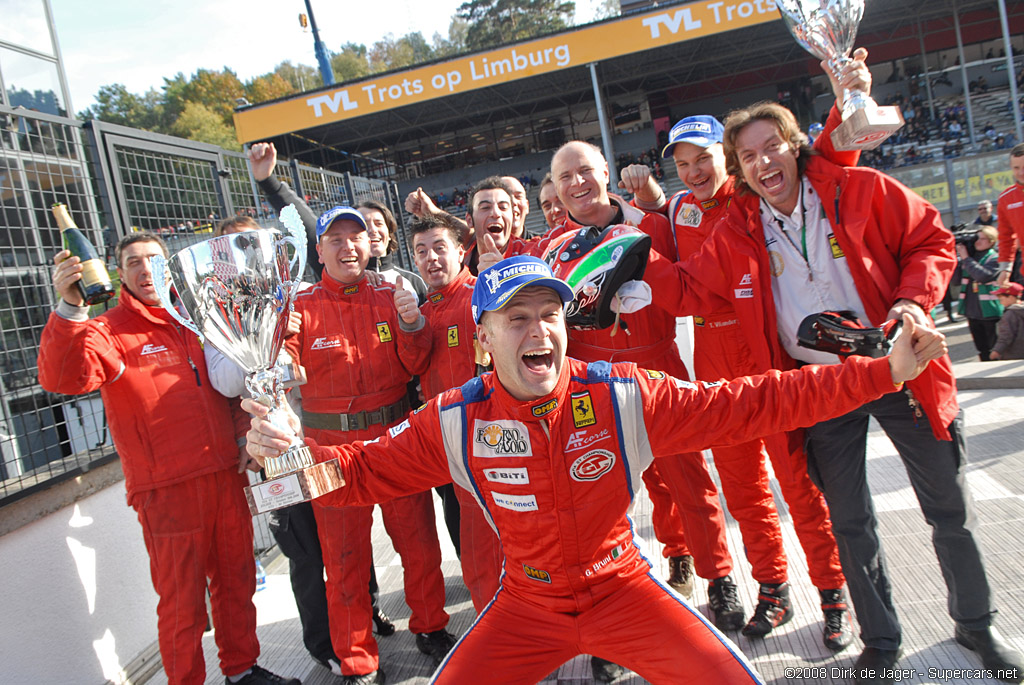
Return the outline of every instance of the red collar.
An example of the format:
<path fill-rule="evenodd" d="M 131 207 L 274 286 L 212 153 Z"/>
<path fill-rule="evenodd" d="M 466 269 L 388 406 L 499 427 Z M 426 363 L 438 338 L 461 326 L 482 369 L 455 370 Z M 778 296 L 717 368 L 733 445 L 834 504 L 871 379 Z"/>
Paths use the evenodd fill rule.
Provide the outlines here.
<path fill-rule="evenodd" d="M 325 269 L 322 275 L 321 286 L 329 292 L 342 296 L 355 295 L 368 287 L 365 274 L 360 279 L 354 283 L 343 283 L 332 278 Z"/>
<path fill-rule="evenodd" d="M 562 409 L 562 404 L 567 402 L 567 393 L 570 377 L 570 361 L 567 357 L 563 362 L 559 378 L 553 391 L 543 397 L 528 401 L 519 400 L 511 396 L 498 380 L 495 372 L 483 375 L 487 389 L 493 391 L 494 399 L 499 405 L 503 414 L 502 418 L 507 418 L 523 421 L 539 421 L 543 419 L 551 419 L 556 413 Z"/>

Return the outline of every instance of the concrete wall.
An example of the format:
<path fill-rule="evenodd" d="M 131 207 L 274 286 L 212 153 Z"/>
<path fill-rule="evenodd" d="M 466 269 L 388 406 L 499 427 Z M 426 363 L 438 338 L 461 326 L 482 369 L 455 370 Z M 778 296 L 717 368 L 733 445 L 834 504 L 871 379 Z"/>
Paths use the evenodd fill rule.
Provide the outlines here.
<path fill-rule="evenodd" d="M 0 593 L 0 643 L 3 647 L 0 662 L 0 682 L 9 685 L 34 685 L 40 683 L 95 683 L 124 681 L 123 669 L 156 642 L 156 595 L 150 582 L 148 558 L 135 512 L 126 504 L 123 480 L 115 479 L 121 468 L 117 462 L 95 469 L 108 471 L 107 483 L 77 501 L 63 506 L 0 537 L 0 577 L 3 589 Z M 32 497 L 38 507 L 40 496 L 61 497 L 61 490 L 81 489 L 81 481 L 98 474 L 89 475 Z M 5 508 L 4 517 L 17 515 L 16 504 Z"/>

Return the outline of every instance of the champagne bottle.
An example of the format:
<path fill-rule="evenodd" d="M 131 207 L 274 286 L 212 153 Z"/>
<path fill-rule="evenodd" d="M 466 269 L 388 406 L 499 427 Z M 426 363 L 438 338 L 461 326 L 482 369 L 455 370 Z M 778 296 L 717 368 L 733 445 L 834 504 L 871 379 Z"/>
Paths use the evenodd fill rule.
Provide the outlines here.
<path fill-rule="evenodd" d="M 96 249 L 72 220 L 65 205 L 60 202 L 52 206 L 53 213 L 62 232 L 64 248 L 70 251 L 72 255 L 80 258 L 83 269 L 81 273 L 82 278 L 77 283 L 80 292 L 87 306 L 104 302 L 114 296 L 114 288 L 105 265 L 99 258 Z"/>

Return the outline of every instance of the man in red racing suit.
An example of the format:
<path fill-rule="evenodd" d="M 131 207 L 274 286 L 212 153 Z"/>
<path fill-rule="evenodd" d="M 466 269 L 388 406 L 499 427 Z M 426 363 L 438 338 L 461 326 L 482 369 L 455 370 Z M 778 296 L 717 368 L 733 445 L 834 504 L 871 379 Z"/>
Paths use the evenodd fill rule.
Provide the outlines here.
<path fill-rule="evenodd" d="M 133 233 L 119 241 L 116 250 L 122 286 L 117 306 L 91 320 L 76 287 L 82 268 L 78 259 L 65 250 L 56 256 L 53 280 L 62 299 L 43 330 L 38 361 L 40 383 L 47 391 L 76 395 L 99 389 L 125 477 L 128 504 L 137 512 L 150 562 L 151 580 L 158 595 L 157 620 L 160 653 L 168 683 L 203 683 L 206 679 L 202 639 L 207 622 L 206 593 L 209 587 L 221 671 L 247 685 L 295 684 L 257 666 L 256 610 L 252 598 L 256 588 L 252 520 L 243 491 L 248 481 L 240 471 L 238 436 L 244 435 L 245 416 L 210 384 L 201 344 L 195 334 L 176 323 L 159 303 L 149 264 L 152 256 L 167 254 L 162 240 L 151 233 Z"/>
<path fill-rule="evenodd" d="M 323 280 L 296 296 L 294 307 L 301 317 L 300 333 L 286 341 L 290 352 L 306 370 L 307 382 L 303 389 L 303 424 L 307 434 L 326 445 L 377 437 L 408 414 L 407 384 L 425 366 L 430 350 L 430 332 L 416 307 L 415 294 L 386 282 L 372 287 L 364 275 L 370 252 L 364 219 L 359 212 L 347 207 L 337 207 L 323 214 L 317 222 L 318 252 L 324 267 Z M 364 676 L 378 671 L 378 648 L 372 634 L 372 606 L 366 590 L 370 578 L 372 506 L 331 506 L 321 500 L 313 501 L 326 569 L 329 617 L 333 645 L 343 676 Z M 444 629 L 450 616 L 444 611 L 445 589 L 431 493 L 423 491 L 381 502 L 382 519 L 394 546 L 402 559 L 406 602 L 412 611 L 409 624 L 421 650 L 439 660 L 453 641 Z M 407 305 L 412 325 L 396 309 L 397 299 L 412 299 Z"/>
<path fill-rule="evenodd" d="M 698 459 L 700 449 L 815 422 L 892 391 L 946 349 L 942 335 L 932 330 L 916 331 L 909 316 L 905 320 L 908 330 L 889 359 L 859 360 L 827 368 L 814 367 L 715 384 L 694 384 L 628 364 L 586 363 L 565 357 L 566 334 L 563 306 L 573 292 L 539 259 L 515 256 L 482 272 L 474 291 L 473 306 L 480 345 L 493 356 L 495 370 L 437 397 L 377 441 L 325 448 L 306 438 L 318 461 L 340 458 L 347 485 L 324 497 L 336 504 L 367 504 L 449 481 L 470 491 L 498 531 L 506 554 L 506 572 L 497 596 L 435 672 L 433 683 L 533 683 L 579 653 L 592 653 L 625 665 L 652 683 L 678 682 L 681 674 L 715 683 L 762 682 L 733 644 L 654 575 L 628 516 L 641 474 L 656 457 L 687 453 Z M 257 417 L 248 436 L 248 450 L 257 460 L 275 455 L 287 446 L 288 433 Z M 588 450 L 568 454 L 563 447 L 582 426 L 594 437 Z M 262 416 L 266 411 L 250 402 L 244 407 Z"/>
<path fill-rule="evenodd" d="M 653 523 L 657 537 L 666 542 L 665 556 L 688 565 L 691 554 L 698 575 L 711 581 L 708 600 L 718 628 L 733 631 L 742 625 L 742 609 L 731 580 L 732 560 L 728 550 L 724 519 L 716 488 L 702 455 L 681 455 L 660 460 L 644 477 L 656 505 Z M 675 253 L 668 220 L 660 214 L 643 212 L 607 194 L 608 166 L 599 149 L 583 141 L 573 141 L 562 146 L 552 158 L 552 176 L 558 196 L 570 214 L 564 226 L 574 230 L 584 226 L 605 227 L 618 224 L 634 225 L 652 237 L 652 251 L 674 259 Z M 674 315 L 657 306 L 647 306 L 634 313 L 621 315 L 621 329 L 587 330 L 570 329 L 568 354 L 584 361 L 631 361 L 653 370 L 658 370 L 684 380 L 689 376 L 675 343 L 676 323 Z M 673 510 L 664 495 L 670 492 L 685 533 L 682 539 L 676 534 L 678 522 L 672 520 Z M 672 576 L 683 575 L 684 583 L 692 587 L 688 569 L 676 566 Z"/>

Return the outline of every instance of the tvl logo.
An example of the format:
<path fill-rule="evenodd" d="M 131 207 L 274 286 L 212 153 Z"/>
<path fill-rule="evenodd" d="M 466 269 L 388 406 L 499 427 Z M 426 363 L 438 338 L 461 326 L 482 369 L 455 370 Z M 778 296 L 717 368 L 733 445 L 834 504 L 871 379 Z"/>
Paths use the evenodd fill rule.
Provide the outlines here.
<path fill-rule="evenodd" d="M 661 35 L 661 31 L 662 25 L 670 34 L 675 34 L 679 32 L 681 25 L 686 31 L 695 30 L 701 28 L 702 24 L 701 20 L 694 20 L 692 16 L 691 8 L 682 8 L 671 14 L 666 13 L 644 18 L 641 23 L 650 29 L 652 39 L 658 39 Z"/>
<path fill-rule="evenodd" d="M 345 112 L 359 107 L 358 103 L 351 101 L 348 94 L 347 90 L 339 90 L 332 94 L 326 94 L 306 99 L 306 104 L 314 108 L 314 116 L 318 118 L 323 117 L 323 107 L 325 106 L 333 113 L 337 113 L 340 105 Z"/>

